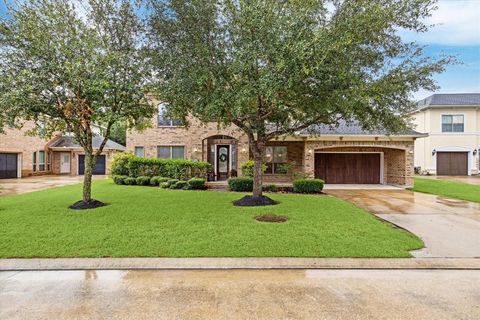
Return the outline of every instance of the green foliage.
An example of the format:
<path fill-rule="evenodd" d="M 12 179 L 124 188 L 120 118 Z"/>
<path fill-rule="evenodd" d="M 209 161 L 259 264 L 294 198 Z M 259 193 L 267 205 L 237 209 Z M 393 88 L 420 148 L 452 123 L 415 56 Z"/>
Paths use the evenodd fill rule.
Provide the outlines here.
<path fill-rule="evenodd" d="M 189 180 L 188 181 L 188 189 L 195 190 L 205 190 L 206 188 L 206 180 L 202 178 L 193 178 Z"/>
<path fill-rule="evenodd" d="M 125 183 L 125 179 L 129 178 L 127 177 L 129 176 L 121 175 L 114 175 L 113 178 L 114 183 L 120 185 L 124 185 Z"/>
<path fill-rule="evenodd" d="M 173 182 L 170 186 L 170 189 L 184 189 L 188 186 L 188 182 L 186 181 L 178 181 L 174 183 Z"/>
<path fill-rule="evenodd" d="M 115 156 L 111 164 L 111 175 L 127 175 L 133 177 L 145 176 L 152 177 L 163 177 L 173 179 L 179 179 L 186 180 L 193 177 L 206 178 L 211 166 L 208 162 L 200 162 L 188 160 L 162 159 L 147 158 L 137 157 L 128 153 L 124 153 Z"/>
<path fill-rule="evenodd" d="M 136 178 L 129 177 L 125 179 L 124 180 L 124 184 L 127 185 L 136 185 Z"/>
<path fill-rule="evenodd" d="M 288 163 L 280 163 L 282 164 L 278 164 L 276 168 L 275 173 L 280 174 L 290 174 L 292 170 L 293 166 L 292 164 Z"/>
<path fill-rule="evenodd" d="M 159 176 L 155 176 L 150 179 L 150 185 L 155 186 L 159 186 L 161 182 L 166 182 L 171 179 Z"/>
<path fill-rule="evenodd" d="M 254 175 L 254 160 L 248 160 L 242 164 L 241 167 L 242 175 L 246 177 L 253 177 Z M 266 164 L 262 164 L 262 172 L 265 173 L 265 172 L 267 169 L 267 168 Z"/>
<path fill-rule="evenodd" d="M 142 186 L 150 185 L 150 177 L 146 176 L 140 176 L 136 178 L 136 184 Z"/>
<path fill-rule="evenodd" d="M 253 189 L 253 179 L 250 177 L 235 177 L 237 178 L 232 178 L 228 179 L 229 190 L 233 191 L 246 192 L 251 192 Z"/>
<path fill-rule="evenodd" d="M 263 191 L 268 192 L 277 192 L 279 191 L 279 187 L 278 186 L 274 184 L 269 184 L 271 185 L 267 185 L 263 186 Z"/>
<path fill-rule="evenodd" d="M 129 174 L 129 169 L 128 164 L 130 160 L 131 159 L 135 157 L 136 156 L 130 153 L 118 153 L 116 154 L 115 154 L 110 164 L 110 175 L 114 176 L 117 175 L 121 175 L 128 176 Z"/>
<path fill-rule="evenodd" d="M 294 180 L 293 183 L 294 192 L 301 193 L 319 193 L 323 190 L 324 182 L 323 180 L 319 179 L 297 179 L 299 180 Z"/>
<path fill-rule="evenodd" d="M 159 184 L 160 188 L 164 189 L 168 189 L 170 187 L 170 183 L 168 182 L 162 182 Z"/>
<path fill-rule="evenodd" d="M 146 176 L 159 176 L 185 180 L 194 177 L 199 177 L 206 178 L 211 166 L 208 162 L 199 162 L 188 160 L 162 159 L 144 158 L 138 157 L 134 157 L 129 160 L 127 165 L 128 167 L 129 175 L 134 177 L 143 175 Z"/>

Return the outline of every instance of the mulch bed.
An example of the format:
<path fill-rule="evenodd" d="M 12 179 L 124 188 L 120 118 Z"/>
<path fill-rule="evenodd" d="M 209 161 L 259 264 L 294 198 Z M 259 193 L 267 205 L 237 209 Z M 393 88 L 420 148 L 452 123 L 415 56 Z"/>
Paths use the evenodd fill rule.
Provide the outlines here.
<path fill-rule="evenodd" d="M 85 202 L 82 200 L 78 201 L 69 207 L 70 209 L 79 210 L 92 209 L 100 207 L 106 206 L 107 204 L 97 200 L 92 199 L 91 201 Z"/>
<path fill-rule="evenodd" d="M 288 217 L 279 215 L 269 214 L 265 214 L 267 215 L 260 215 L 255 217 L 255 218 L 257 221 L 266 222 L 273 222 L 277 223 L 286 222 L 288 219 Z"/>
<path fill-rule="evenodd" d="M 240 199 L 233 202 L 234 206 L 261 206 L 274 205 L 278 204 L 278 202 L 271 199 L 271 198 L 264 196 L 257 197 L 251 196 L 244 196 L 244 197 Z"/>

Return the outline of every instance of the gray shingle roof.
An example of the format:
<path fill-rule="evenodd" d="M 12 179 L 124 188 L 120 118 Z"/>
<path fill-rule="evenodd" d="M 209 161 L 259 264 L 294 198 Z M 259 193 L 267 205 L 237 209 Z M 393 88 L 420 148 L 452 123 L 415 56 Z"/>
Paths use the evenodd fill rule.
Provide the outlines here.
<path fill-rule="evenodd" d="M 81 148 L 81 146 L 76 142 L 74 137 L 70 136 L 63 136 L 52 143 L 49 147 L 56 148 L 62 147 L 67 148 Z M 124 151 L 125 147 L 109 139 L 106 144 L 104 148 L 107 149 L 111 149 Z M 93 148 L 95 149 L 99 148 L 104 138 L 104 137 L 97 135 L 93 137 L 92 144 Z"/>
<path fill-rule="evenodd" d="M 480 106 L 480 93 L 459 93 L 457 94 L 434 94 L 428 97 L 417 102 L 417 105 L 422 109 L 433 106 L 469 106 L 476 105 Z"/>
<path fill-rule="evenodd" d="M 363 135 L 376 136 L 383 135 L 402 136 L 406 136 L 419 137 L 426 135 L 413 130 L 409 130 L 393 134 L 388 131 L 384 129 L 374 130 L 366 130 L 362 128 L 358 121 L 347 122 L 344 120 L 340 120 L 338 126 L 324 125 L 315 125 L 301 131 L 300 135 Z"/>

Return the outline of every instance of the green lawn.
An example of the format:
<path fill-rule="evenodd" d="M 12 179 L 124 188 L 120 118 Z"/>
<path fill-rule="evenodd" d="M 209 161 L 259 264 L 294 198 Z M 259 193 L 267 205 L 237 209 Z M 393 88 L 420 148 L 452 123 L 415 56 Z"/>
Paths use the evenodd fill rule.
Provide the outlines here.
<path fill-rule="evenodd" d="M 480 202 L 480 185 L 475 185 L 458 182 L 454 182 L 450 181 L 433 179 L 415 178 L 414 183 L 413 191 L 421 192 L 444 196 L 468 201 L 476 202 Z"/>
<path fill-rule="evenodd" d="M 105 207 L 84 211 L 67 210 L 68 205 L 79 199 L 81 192 L 81 185 L 64 187 L 15 196 L 0 197 L 0 257 L 176 257 L 223 256 L 240 257 L 244 256 L 353 257 L 410 257 L 409 250 L 421 248 L 423 244 L 419 238 L 401 229 L 395 228 L 347 202 L 328 196 L 273 194 L 271 198 L 280 201 L 280 205 L 265 207 L 234 207 L 230 202 L 241 197 L 240 193 L 201 191 L 163 190 L 158 188 L 114 185 L 110 180 L 94 181 L 93 193 L 96 198 L 111 204 Z M 285 223 L 269 223 L 254 221 L 254 216 L 268 213 L 287 215 L 290 220 Z"/>

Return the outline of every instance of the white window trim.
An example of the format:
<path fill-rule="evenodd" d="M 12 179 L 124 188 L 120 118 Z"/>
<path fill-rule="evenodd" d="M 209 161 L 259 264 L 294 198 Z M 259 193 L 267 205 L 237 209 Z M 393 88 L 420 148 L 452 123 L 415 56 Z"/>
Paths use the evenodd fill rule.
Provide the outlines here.
<path fill-rule="evenodd" d="M 385 184 L 384 179 L 384 152 L 368 151 L 364 152 L 360 151 L 315 151 L 315 153 L 342 153 L 361 154 L 380 154 L 380 184 Z"/>
<path fill-rule="evenodd" d="M 439 133 L 443 135 L 452 135 L 450 134 L 458 135 L 462 135 L 466 133 L 467 122 L 466 118 L 467 118 L 465 113 L 441 113 L 440 116 L 440 128 Z M 443 116 L 463 116 L 463 132 L 443 132 Z"/>

